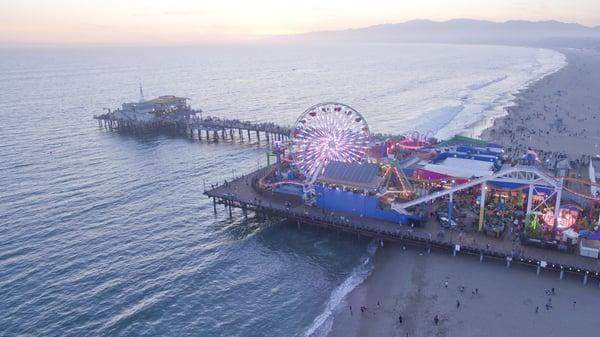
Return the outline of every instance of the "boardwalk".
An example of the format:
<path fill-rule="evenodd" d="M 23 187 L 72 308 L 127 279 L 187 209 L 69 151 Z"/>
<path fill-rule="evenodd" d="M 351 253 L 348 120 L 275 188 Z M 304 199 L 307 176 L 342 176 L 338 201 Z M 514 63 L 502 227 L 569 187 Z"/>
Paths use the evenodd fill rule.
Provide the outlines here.
<path fill-rule="evenodd" d="M 202 118 L 193 114 L 179 115 L 167 115 L 145 120 L 126 118 L 116 118 L 114 112 L 93 116 L 94 119 L 98 120 L 99 126 L 107 129 L 132 133 L 163 132 L 175 133 L 199 140 L 216 141 L 235 138 L 242 139 L 246 138 L 250 141 L 253 137 L 260 142 L 261 138 L 269 142 L 290 140 L 291 127 L 279 125 L 271 122 L 255 122 L 209 116 Z M 400 137 L 399 135 L 383 134 L 372 134 L 371 138 L 377 141 Z"/>
<path fill-rule="evenodd" d="M 487 258 L 502 259 L 508 266 L 512 263 L 520 263 L 533 266 L 533 272 L 542 272 L 546 270 L 556 271 L 561 278 L 568 274 L 581 276 L 582 282 L 600 281 L 600 261 L 571 254 L 520 245 L 518 241 L 488 237 L 478 232 L 460 232 L 452 230 L 444 231 L 433 219 L 429 219 L 423 227 L 412 228 L 394 223 L 360 217 L 345 213 L 327 211 L 306 205 L 294 198 L 268 191 L 260 191 L 255 186 L 256 182 L 269 168 L 264 168 L 250 174 L 207 190 L 205 194 L 213 199 L 217 212 L 216 204 L 225 204 L 231 215 L 231 208 L 241 208 L 245 215 L 249 211 L 255 211 L 257 214 L 285 218 L 296 223 L 299 227 L 304 223 L 376 238 L 383 240 L 390 240 L 423 245 L 432 248 L 442 248 L 457 254 L 471 254 L 478 255 L 482 261 Z"/>
<path fill-rule="evenodd" d="M 93 117 L 99 122 L 99 127 L 103 126 L 108 129 L 134 133 L 157 132 L 162 131 L 188 135 L 192 138 L 203 139 L 217 141 L 227 139 L 234 139 L 236 136 L 241 139 L 247 138 L 249 140 L 254 136 L 257 140 L 261 141 L 261 136 L 268 142 L 288 140 L 291 128 L 268 122 L 256 122 L 244 121 L 236 119 L 227 119 L 210 116 L 203 118 L 192 115 L 167 115 L 144 120 L 125 118 L 116 118 L 113 112 Z"/>

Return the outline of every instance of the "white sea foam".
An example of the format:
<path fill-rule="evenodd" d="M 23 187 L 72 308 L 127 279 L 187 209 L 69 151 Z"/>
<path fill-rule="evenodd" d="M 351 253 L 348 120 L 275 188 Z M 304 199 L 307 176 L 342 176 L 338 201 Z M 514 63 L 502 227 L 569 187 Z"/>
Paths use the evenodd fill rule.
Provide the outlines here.
<path fill-rule="evenodd" d="M 377 249 L 378 241 L 372 241 L 368 247 L 368 255 L 364 257 L 359 265 L 353 269 L 349 276 L 338 286 L 333 289 L 323 312 L 314 319 L 311 325 L 306 331 L 304 335 L 306 337 L 324 337 L 328 335 L 333 325 L 333 314 L 347 295 L 367 278 L 373 269 L 373 265 L 371 259 L 374 255 Z"/>
<path fill-rule="evenodd" d="M 430 125 L 438 138 L 446 138 L 456 134 L 466 134 L 472 136 L 478 136 L 482 131 L 493 123 L 494 119 L 505 115 L 507 107 L 514 105 L 515 94 L 541 79 L 563 68 L 567 64 L 565 55 L 555 51 L 543 49 L 538 49 L 535 57 L 515 66 L 496 69 L 502 75 L 492 79 L 467 85 L 465 89 L 458 94 L 456 100 L 461 102 L 462 109 L 453 116 L 450 112 L 441 120 L 448 122 L 442 127 L 438 128 L 441 119 L 434 119 Z M 456 109 L 455 106 L 442 108 L 447 110 Z"/>

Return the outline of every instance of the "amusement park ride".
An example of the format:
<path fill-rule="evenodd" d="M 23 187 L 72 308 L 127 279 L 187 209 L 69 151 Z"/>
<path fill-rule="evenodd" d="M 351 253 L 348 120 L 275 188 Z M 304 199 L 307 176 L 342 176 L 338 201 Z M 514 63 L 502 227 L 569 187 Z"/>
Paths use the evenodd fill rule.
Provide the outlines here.
<path fill-rule="evenodd" d="M 309 108 L 299 116 L 293 126 L 289 143 L 275 142 L 270 155 L 276 158 L 274 173 L 270 182 L 263 181 L 263 185 L 272 188 L 284 185 L 293 185 L 301 187 L 303 199 L 307 204 L 314 205 L 316 194 L 314 184 L 330 162 L 353 163 L 357 164 L 372 161 L 369 157 L 369 149 L 373 146 L 368 124 L 365 119 L 359 112 L 347 105 L 339 103 L 328 102 L 315 105 Z M 383 164 L 382 188 L 378 196 L 389 201 L 398 196 L 408 197 L 412 189 L 410 182 L 400 169 L 396 160 L 392 160 L 387 164 Z"/>
<path fill-rule="evenodd" d="M 309 203 L 313 203 L 315 194 L 314 184 L 318 177 L 322 173 L 329 162 L 334 161 L 350 163 L 364 161 L 369 146 L 370 138 L 369 128 L 366 121 L 360 113 L 345 104 L 328 102 L 315 105 L 306 110 L 294 123 L 289 148 L 294 167 L 298 169 L 304 178 L 303 185 L 304 199 Z"/>

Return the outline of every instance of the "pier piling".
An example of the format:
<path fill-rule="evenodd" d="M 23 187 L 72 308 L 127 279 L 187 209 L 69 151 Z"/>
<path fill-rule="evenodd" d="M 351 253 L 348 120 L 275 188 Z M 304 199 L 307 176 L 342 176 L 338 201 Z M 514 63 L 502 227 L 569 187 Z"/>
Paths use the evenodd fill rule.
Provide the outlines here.
<path fill-rule="evenodd" d="M 562 266 L 561 267 L 559 276 L 560 280 L 563 280 L 564 276 L 564 270 Z"/>

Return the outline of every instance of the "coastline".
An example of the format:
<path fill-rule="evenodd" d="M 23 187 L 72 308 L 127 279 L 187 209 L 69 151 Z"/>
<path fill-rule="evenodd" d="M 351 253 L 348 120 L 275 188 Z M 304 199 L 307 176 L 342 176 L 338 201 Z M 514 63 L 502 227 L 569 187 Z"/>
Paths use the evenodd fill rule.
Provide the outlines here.
<path fill-rule="evenodd" d="M 517 104 L 516 101 L 521 93 L 541 80 L 562 70 L 568 65 L 568 58 L 564 51 L 556 49 L 539 48 L 544 49 L 560 54 L 563 58 L 563 64 L 542 74 L 537 77 L 530 80 L 515 88 L 508 92 L 501 93 L 493 102 L 500 102 L 500 104 L 491 105 L 489 109 L 482 112 L 482 117 L 478 120 L 466 125 L 464 129 L 467 129 L 459 134 L 469 137 L 477 137 L 482 138 L 485 132 L 494 126 L 494 122 L 499 119 L 506 117 L 509 113 L 509 109 L 513 107 Z"/>
<path fill-rule="evenodd" d="M 352 290 L 335 310 L 330 336 L 491 336 L 593 336 L 593 329 L 588 322 L 595 319 L 592 313 L 600 310 L 600 303 L 594 303 L 593 298 L 600 293 L 596 284 L 585 286 L 578 280 L 568 278 L 562 281 L 554 273 L 543 273 L 538 277 L 534 270 L 515 265 L 509 270 L 501 263 L 486 260 L 482 264 L 475 258 L 433 252 L 429 255 L 421 249 L 411 248 L 405 251 L 398 245 L 386 243 L 384 248 L 379 249 L 373 259 L 374 269 L 365 281 Z M 481 121 L 481 138 L 504 145 L 510 154 L 517 156 L 526 153 L 528 147 L 536 149 L 543 159 L 555 158 L 559 154 L 567 154 L 571 160 L 598 154 L 600 143 L 600 96 L 595 93 L 600 84 L 600 52 L 586 49 L 560 49 L 561 53 L 566 56 L 567 65 L 531 83 L 516 93 L 511 105 L 506 108 L 503 116 Z M 549 297 L 543 291 L 555 287 L 559 294 L 552 298 L 553 308 L 549 310 L 544 309 Z M 442 321 L 437 326 L 432 322 L 436 314 Z M 457 287 L 462 284 L 466 287 L 465 293 L 460 293 Z M 482 294 L 476 296 L 471 293 L 476 286 Z M 367 313 L 361 313 L 360 306 L 367 306 Z M 462 301 L 460 309 L 456 308 L 456 300 Z M 444 280 L 449 280 L 449 288 L 444 287 Z M 397 322 L 400 314 L 404 323 Z M 539 314 L 535 313 L 535 306 L 539 307 Z M 562 317 L 570 317 L 567 323 Z M 351 304 L 353 315 L 348 311 Z"/>
<path fill-rule="evenodd" d="M 582 49 L 562 49 L 559 51 L 567 57 L 567 65 L 561 69 L 538 80 L 516 94 L 513 105 L 506 108 L 506 115 L 493 120 L 492 125 L 481 133 L 481 138 L 507 146 L 509 153 L 522 154 L 530 147 L 550 156 L 554 153 L 567 154 L 572 161 L 582 156 L 598 154 L 600 143 L 600 118 L 599 114 L 600 96 L 595 93 L 595 88 L 600 87 L 600 55 L 598 51 Z"/>

